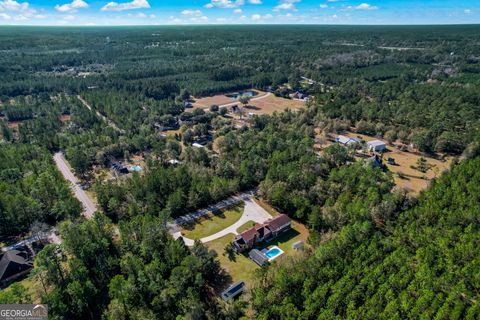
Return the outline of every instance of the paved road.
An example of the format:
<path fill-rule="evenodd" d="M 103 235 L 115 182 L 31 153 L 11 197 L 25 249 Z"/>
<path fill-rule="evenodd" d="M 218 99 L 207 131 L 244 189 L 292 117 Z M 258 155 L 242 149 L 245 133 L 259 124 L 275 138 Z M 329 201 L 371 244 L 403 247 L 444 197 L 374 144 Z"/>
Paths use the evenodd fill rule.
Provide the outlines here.
<path fill-rule="evenodd" d="M 55 154 L 53 158 L 58 168 L 66 180 L 70 182 L 70 185 L 77 199 L 82 203 L 84 210 L 82 214 L 88 219 L 92 218 L 95 211 L 97 211 L 96 205 L 94 203 L 86 193 L 80 186 L 78 180 L 73 173 L 66 160 L 61 152 Z M 18 247 L 31 244 L 36 241 L 41 240 L 46 240 L 50 243 L 60 244 L 63 240 L 57 236 L 56 232 L 56 228 L 53 228 L 49 231 L 41 234 L 37 236 L 30 237 L 23 240 L 7 247 L 4 247 L 0 250 L 5 251 L 12 250 Z"/>
<path fill-rule="evenodd" d="M 245 201 L 245 206 L 244 211 L 242 215 L 239 220 L 230 226 L 214 234 L 200 239 L 201 242 L 204 243 L 212 241 L 220 238 L 228 234 L 238 235 L 237 229 L 242 226 L 249 221 L 253 221 L 257 223 L 263 223 L 272 217 L 268 212 L 256 203 L 253 199 L 253 193 L 248 194 L 243 194 L 242 200 L 239 201 Z M 195 240 L 183 237 L 179 228 L 175 229 L 170 229 L 172 234 L 175 239 L 177 239 L 181 237 L 187 246 L 193 246 Z M 219 205 L 222 206 L 223 204 Z"/>
<path fill-rule="evenodd" d="M 86 193 L 80 186 L 79 181 L 75 176 L 72 171 L 62 153 L 58 151 L 53 158 L 58 168 L 66 180 L 70 182 L 73 191 L 75 196 L 82 204 L 84 208 L 83 215 L 88 219 L 92 218 L 95 211 L 97 211 L 96 205 L 94 203 Z"/>

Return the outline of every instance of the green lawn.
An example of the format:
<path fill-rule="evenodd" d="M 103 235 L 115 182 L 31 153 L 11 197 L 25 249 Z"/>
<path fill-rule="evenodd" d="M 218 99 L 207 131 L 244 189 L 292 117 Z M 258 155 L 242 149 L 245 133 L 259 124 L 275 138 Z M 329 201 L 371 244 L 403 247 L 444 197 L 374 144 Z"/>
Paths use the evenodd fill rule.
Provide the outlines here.
<path fill-rule="evenodd" d="M 256 224 L 254 221 L 249 221 L 247 222 L 238 228 L 237 227 L 237 232 L 240 233 L 252 227 Z"/>
<path fill-rule="evenodd" d="M 228 256 L 224 255 L 225 251 L 225 247 L 228 243 L 232 242 L 234 238 L 234 234 L 228 234 L 228 235 L 213 241 L 206 243 L 209 248 L 217 252 L 220 263 L 226 274 L 222 278 L 217 285 L 217 291 L 220 292 L 225 289 L 230 285 L 241 280 L 245 281 L 247 288 L 251 286 L 255 271 L 259 269 L 259 266 L 249 259 L 247 254 L 235 254 L 234 260 L 230 260 Z"/>
<path fill-rule="evenodd" d="M 295 254 L 295 250 L 292 248 L 292 244 L 298 241 L 302 241 L 305 243 L 308 237 L 309 233 L 308 229 L 304 225 L 299 223 L 295 221 L 292 221 L 292 229 L 289 231 L 281 235 L 277 238 L 263 244 L 260 248 L 261 249 L 275 245 L 284 251 L 286 256 L 290 255 Z"/>
<path fill-rule="evenodd" d="M 220 292 L 231 284 L 241 280 L 245 281 L 247 287 L 251 287 L 256 270 L 260 270 L 260 267 L 248 258 L 248 252 L 241 254 L 236 254 L 234 260 L 230 260 L 228 256 L 225 254 L 225 246 L 234 240 L 234 235 L 230 234 L 219 239 L 206 243 L 207 246 L 217 252 L 220 263 L 226 274 L 220 279 L 216 288 L 218 292 Z M 297 254 L 295 250 L 292 249 L 292 244 L 297 241 L 301 240 L 305 242 L 307 239 L 309 234 L 308 229 L 303 225 L 293 220 L 291 230 L 283 234 L 275 240 L 265 243 L 258 247 L 259 250 L 276 245 L 282 249 L 285 253 L 284 257 L 279 258 L 277 262 L 281 263 L 282 259 Z M 237 230 L 249 227 L 253 221 L 249 221 Z"/>
<path fill-rule="evenodd" d="M 244 211 L 244 202 L 228 209 L 213 213 L 213 212 L 189 225 L 184 225 L 182 230 L 182 234 L 186 237 L 192 239 L 199 239 L 216 233 L 222 230 L 238 221 L 242 215 Z"/>

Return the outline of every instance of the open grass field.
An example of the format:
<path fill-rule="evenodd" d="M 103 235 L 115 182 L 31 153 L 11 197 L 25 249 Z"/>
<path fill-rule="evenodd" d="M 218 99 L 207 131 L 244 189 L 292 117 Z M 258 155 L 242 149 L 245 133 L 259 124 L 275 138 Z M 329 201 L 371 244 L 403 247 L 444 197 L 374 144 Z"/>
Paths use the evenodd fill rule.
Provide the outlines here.
<path fill-rule="evenodd" d="M 244 202 L 228 209 L 217 212 L 213 212 L 208 215 L 204 216 L 200 219 L 189 225 L 184 225 L 182 230 L 182 234 L 188 238 L 193 239 L 199 239 L 216 233 L 228 227 L 234 223 L 239 220 L 243 213 L 244 209 Z"/>
<path fill-rule="evenodd" d="M 277 97 L 272 94 L 262 99 L 252 101 L 249 103 L 250 107 L 245 107 L 245 113 L 264 114 L 272 114 L 275 112 L 280 112 L 284 111 L 288 108 L 292 110 L 298 110 L 306 106 L 304 101 L 287 99 L 279 97 Z"/>

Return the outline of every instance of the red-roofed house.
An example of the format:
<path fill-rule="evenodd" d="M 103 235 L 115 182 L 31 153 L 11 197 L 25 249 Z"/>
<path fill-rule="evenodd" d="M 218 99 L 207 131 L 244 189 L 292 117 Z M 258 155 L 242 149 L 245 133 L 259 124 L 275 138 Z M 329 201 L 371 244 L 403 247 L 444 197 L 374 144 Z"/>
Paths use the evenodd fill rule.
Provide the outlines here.
<path fill-rule="evenodd" d="M 237 250 L 242 251 L 264 241 L 272 239 L 276 237 L 280 234 L 290 229 L 291 225 L 291 220 L 286 214 L 282 214 L 268 220 L 262 224 L 257 224 L 251 228 L 244 231 L 235 237 L 233 244 Z"/>

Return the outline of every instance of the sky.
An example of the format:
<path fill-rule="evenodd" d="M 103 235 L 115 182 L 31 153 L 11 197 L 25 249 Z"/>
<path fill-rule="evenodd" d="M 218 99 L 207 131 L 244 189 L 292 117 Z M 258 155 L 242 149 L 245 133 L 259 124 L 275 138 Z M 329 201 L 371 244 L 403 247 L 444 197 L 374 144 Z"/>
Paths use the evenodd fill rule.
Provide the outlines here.
<path fill-rule="evenodd" d="M 224 24 L 465 24 L 473 24 L 480 23 L 480 0 L 278 0 L 117 0 L 113 1 L 93 0 L 0 0 L 0 25 L 54 25 L 77 26 L 140 25 Z"/>

